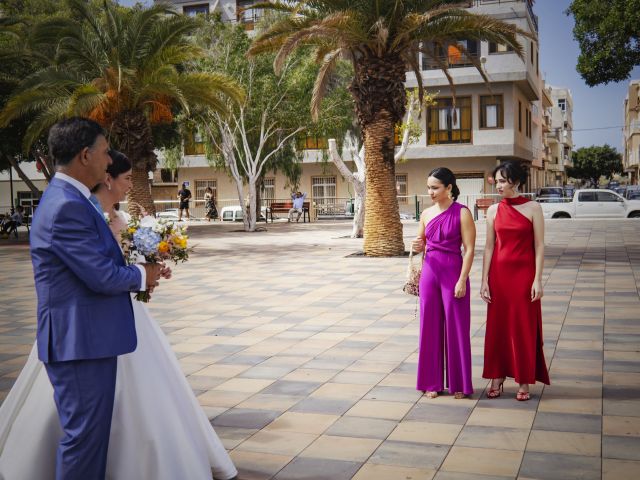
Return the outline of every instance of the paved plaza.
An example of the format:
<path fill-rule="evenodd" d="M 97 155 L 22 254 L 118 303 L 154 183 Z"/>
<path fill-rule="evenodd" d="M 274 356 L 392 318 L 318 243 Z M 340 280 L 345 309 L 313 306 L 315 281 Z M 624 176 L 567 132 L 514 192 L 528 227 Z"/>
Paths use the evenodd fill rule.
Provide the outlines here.
<path fill-rule="evenodd" d="M 361 249 L 362 241 L 348 238 L 350 223 L 270 224 L 267 232 L 243 233 L 238 225 L 195 225 L 190 232 L 196 249 L 189 264 L 176 266 L 173 280 L 162 283 L 151 304 L 151 311 L 168 336 L 193 389 L 239 469 L 241 480 L 265 479 L 454 480 L 508 478 L 533 479 L 633 479 L 640 474 L 640 220 L 560 220 L 547 222 L 543 312 L 545 350 L 552 386 L 534 386 L 530 402 L 515 402 L 516 384 L 507 381 L 504 396 L 491 401 L 484 396 L 488 381 L 482 379 L 485 308 L 478 295 L 485 224 L 478 224 L 477 252 L 472 272 L 472 346 L 475 395 L 459 401 L 448 395 L 429 400 L 415 390 L 419 320 L 415 317 L 416 299 L 402 293 L 407 258 L 378 259 L 352 255 Z M 35 296 L 27 243 L 3 240 L 0 244 L 0 400 L 6 396 L 27 357 L 35 336 Z M 406 244 L 415 235 L 416 222 L 405 223 Z"/>

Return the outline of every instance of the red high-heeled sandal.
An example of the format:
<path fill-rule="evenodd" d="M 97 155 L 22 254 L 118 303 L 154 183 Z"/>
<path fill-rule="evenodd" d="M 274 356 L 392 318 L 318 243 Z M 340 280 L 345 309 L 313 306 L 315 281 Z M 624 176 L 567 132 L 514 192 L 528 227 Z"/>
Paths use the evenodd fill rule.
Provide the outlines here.
<path fill-rule="evenodd" d="M 516 400 L 519 401 L 527 401 L 531 399 L 530 394 L 531 393 L 527 392 L 518 391 L 516 396 Z"/>
<path fill-rule="evenodd" d="M 488 392 L 487 393 L 487 397 L 491 399 L 493 399 L 497 398 L 501 396 L 501 392 L 505 391 L 504 390 L 503 386 L 506 379 L 504 376 L 496 389 L 490 388 Z"/>

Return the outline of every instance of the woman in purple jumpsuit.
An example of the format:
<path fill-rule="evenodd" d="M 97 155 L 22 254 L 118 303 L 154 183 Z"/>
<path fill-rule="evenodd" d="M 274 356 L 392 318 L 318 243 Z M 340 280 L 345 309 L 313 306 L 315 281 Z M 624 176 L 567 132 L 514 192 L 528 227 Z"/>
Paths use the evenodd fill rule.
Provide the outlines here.
<path fill-rule="evenodd" d="M 475 225 L 468 209 L 455 201 L 460 193 L 453 173 L 448 168 L 437 168 L 430 173 L 428 180 L 428 192 L 435 205 L 422 212 L 418 236 L 412 243 L 413 251 L 425 251 L 425 256 L 420 281 L 420 340 L 417 379 L 417 389 L 426 393 L 427 398 L 436 398 L 445 388 L 445 369 L 447 389 L 458 399 L 473 394 L 470 343 L 470 297 L 468 276 L 473 262 L 475 238 Z"/>

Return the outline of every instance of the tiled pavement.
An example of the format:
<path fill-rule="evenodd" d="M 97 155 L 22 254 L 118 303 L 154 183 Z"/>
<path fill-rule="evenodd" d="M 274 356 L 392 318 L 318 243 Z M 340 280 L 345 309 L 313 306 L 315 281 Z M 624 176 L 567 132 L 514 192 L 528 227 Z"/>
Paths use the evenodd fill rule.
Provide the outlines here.
<path fill-rule="evenodd" d="M 515 402 L 516 384 L 508 382 L 504 397 L 490 401 L 483 396 L 487 382 L 481 378 L 485 308 L 477 296 L 484 225 L 479 224 L 478 248 L 472 276 L 472 347 L 476 393 L 471 399 L 457 400 L 445 395 L 430 401 L 414 390 L 418 323 L 414 318 L 415 300 L 399 291 L 404 279 L 406 258 L 378 259 L 347 256 L 359 250 L 362 242 L 347 238 L 349 224 L 270 225 L 268 231 L 251 234 L 233 232 L 237 226 L 219 225 L 193 228 L 191 232 L 197 247 L 190 263 L 176 268 L 174 279 L 162 285 L 151 305 L 152 312 L 167 333 L 187 378 L 239 469 L 241 480 L 260 479 L 454 480 L 508 478 L 535 479 L 639 479 L 640 472 L 640 221 L 548 221 L 543 309 L 545 349 L 552 380 L 551 387 L 535 386 L 531 402 Z M 33 343 L 35 302 L 27 246 L 0 242 L 1 289 L 0 318 L 0 399 L 5 398 Z M 417 224 L 405 224 L 406 241 L 412 237 Z"/>

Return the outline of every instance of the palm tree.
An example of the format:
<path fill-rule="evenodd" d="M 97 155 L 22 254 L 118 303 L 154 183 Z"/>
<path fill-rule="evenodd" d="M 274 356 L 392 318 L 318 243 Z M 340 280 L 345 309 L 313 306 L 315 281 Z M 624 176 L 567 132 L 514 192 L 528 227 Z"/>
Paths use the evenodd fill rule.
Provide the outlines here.
<path fill-rule="evenodd" d="M 177 14 L 166 5 L 156 5 L 147 9 L 138 8 L 126 9 L 109 0 L 103 0 L 99 13 L 82 0 L 66 0 L 71 13 L 68 17 L 48 18 L 34 27 L 28 40 L 34 56 L 39 51 L 54 51 L 54 55 L 44 66 L 24 80 L 10 99 L 0 115 L 0 124 L 5 125 L 17 118 L 27 116 L 34 117 L 23 140 L 25 150 L 56 121 L 73 115 L 86 116 L 99 122 L 109 133 L 111 143 L 126 154 L 133 162 L 133 188 L 129 195 L 132 210 L 138 214 L 137 204 L 148 212 L 155 213 L 147 172 L 155 170 L 157 162 L 152 135 L 152 125 L 172 123 L 175 113 L 181 111 L 187 113 L 194 108 L 209 108 L 219 112 L 226 112 L 226 97 L 238 101 L 243 97 L 242 89 L 226 76 L 189 70 L 184 66 L 205 53 L 191 41 L 190 36 L 201 26 L 198 20 Z"/>
<path fill-rule="evenodd" d="M 423 96 L 423 86 L 419 63 L 419 54 L 427 56 L 443 70 L 451 85 L 455 97 L 455 90 L 445 62 L 439 53 L 446 42 L 468 39 L 496 42 L 510 46 L 522 58 L 523 49 L 516 35 L 531 36 L 515 26 L 485 15 L 474 14 L 463 8 L 469 6 L 469 0 L 303 0 L 298 2 L 259 3 L 251 7 L 288 13 L 269 25 L 253 42 L 249 53 L 255 55 L 269 51 L 278 51 L 274 64 L 277 72 L 291 52 L 300 47 L 315 46 L 316 61 L 321 65 L 315 83 L 311 105 L 312 116 L 316 117 L 322 100 L 330 84 L 331 75 L 341 57 L 351 61 L 354 69 L 354 77 L 349 87 L 362 133 L 365 150 L 366 180 L 366 212 L 364 232 L 364 252 L 371 256 L 390 256 L 403 254 L 404 248 L 395 183 L 394 146 L 394 127 L 404 118 L 406 101 L 405 87 L 406 71 L 415 72 L 421 104 Z M 477 59 L 468 55 L 484 79 L 488 80 Z M 467 53 L 460 44 L 461 54 Z"/>

